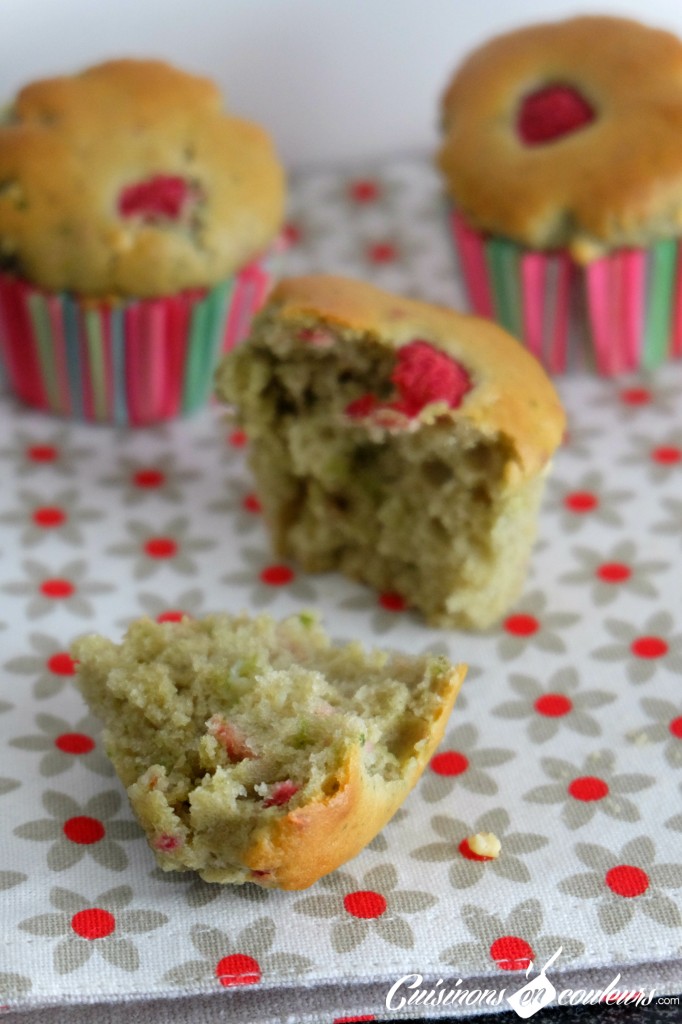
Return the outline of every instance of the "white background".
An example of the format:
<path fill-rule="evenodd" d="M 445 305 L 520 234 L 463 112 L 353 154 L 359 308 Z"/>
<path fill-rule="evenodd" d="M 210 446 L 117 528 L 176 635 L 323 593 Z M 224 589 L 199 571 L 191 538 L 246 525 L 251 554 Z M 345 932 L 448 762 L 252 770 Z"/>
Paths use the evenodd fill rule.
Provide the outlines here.
<path fill-rule="evenodd" d="M 425 0 L 2 0 L 3 27 L 0 48 L 0 96 L 10 97 L 22 83 L 37 77 L 71 71 L 108 57 L 128 55 L 159 56 L 217 79 L 234 111 L 261 121 L 273 133 L 282 156 L 290 168 L 434 148 L 436 138 L 438 98 L 453 68 L 467 50 L 489 36 L 524 22 L 560 18 L 582 10 L 623 13 L 682 33 L 682 0 L 633 0 L 622 2 L 573 0 Z"/>

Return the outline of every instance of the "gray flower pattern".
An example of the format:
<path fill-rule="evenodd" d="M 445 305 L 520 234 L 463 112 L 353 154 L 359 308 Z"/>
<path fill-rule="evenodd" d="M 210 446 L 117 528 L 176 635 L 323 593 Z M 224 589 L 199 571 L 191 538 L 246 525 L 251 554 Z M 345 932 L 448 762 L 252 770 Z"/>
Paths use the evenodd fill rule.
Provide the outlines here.
<path fill-rule="evenodd" d="M 165 566 L 182 575 L 192 575 L 198 571 L 198 565 L 193 556 L 195 553 L 211 549 L 216 546 L 216 542 L 207 538 L 189 536 L 190 520 L 185 516 L 178 516 L 158 526 L 137 520 L 129 520 L 126 529 L 132 540 L 111 545 L 107 549 L 108 553 L 133 560 L 133 577 L 137 580 L 146 580 Z"/>
<path fill-rule="evenodd" d="M 230 515 L 232 527 L 237 535 L 243 535 L 263 529 L 262 505 L 257 494 L 242 477 L 231 477 L 226 480 L 223 488 L 226 495 L 207 504 L 207 511 Z"/>
<path fill-rule="evenodd" d="M 493 776 L 486 770 L 505 764 L 515 756 L 512 751 L 499 748 L 482 748 L 478 746 L 478 730 L 473 724 L 465 723 L 450 731 L 430 762 L 429 769 L 421 782 L 420 791 L 424 800 L 430 803 L 438 801 L 449 795 L 457 784 L 475 794 L 492 795 L 498 791 L 498 784 Z"/>
<path fill-rule="evenodd" d="M 543 909 L 539 900 L 531 898 L 515 906 L 506 918 L 490 913 L 481 907 L 469 904 L 463 906 L 461 912 L 462 921 L 474 937 L 475 941 L 456 944 L 445 949 L 440 956 L 440 960 L 459 971 L 468 969 L 483 962 L 495 964 L 502 971 L 526 971 L 533 962 L 545 963 L 561 946 L 562 950 L 562 961 L 569 961 L 579 956 L 584 950 L 584 945 L 581 941 L 568 936 L 543 933 Z"/>
<path fill-rule="evenodd" d="M 14 596 L 28 598 L 26 609 L 26 617 L 30 620 L 41 618 L 55 611 L 59 605 L 76 616 L 89 618 L 94 615 L 95 609 L 90 597 L 109 592 L 114 589 L 112 584 L 89 580 L 86 560 L 77 559 L 64 564 L 58 570 L 52 570 L 42 563 L 27 559 L 23 564 L 26 579 L 3 584 L 0 590 Z"/>
<path fill-rule="evenodd" d="M 602 730 L 598 720 L 589 712 L 613 702 L 616 696 L 606 691 L 581 689 L 577 672 L 572 666 L 556 670 L 544 686 L 535 678 L 522 674 L 514 673 L 509 676 L 509 685 L 518 698 L 492 707 L 492 714 L 511 720 L 529 719 L 527 734 L 533 743 L 543 743 L 553 738 L 562 727 L 584 736 L 599 736 Z"/>
<path fill-rule="evenodd" d="M 634 729 L 627 734 L 628 740 L 637 746 L 644 746 L 650 743 L 664 743 L 663 754 L 669 765 L 673 768 L 682 767 L 682 705 L 676 705 L 671 701 L 664 700 L 657 698 L 642 698 L 640 704 L 645 713 L 653 720 L 650 724 Z"/>
<path fill-rule="evenodd" d="M 10 745 L 19 749 L 41 754 L 38 770 L 41 775 L 50 778 L 69 770 L 77 763 L 100 776 L 113 776 L 113 768 L 110 761 L 100 750 L 95 738 L 99 730 L 99 724 L 92 716 L 86 715 L 74 723 L 51 714 L 39 713 L 34 717 L 39 733 L 15 737 L 10 740 Z"/>
<path fill-rule="evenodd" d="M 60 428 L 45 436 L 32 433 L 22 429 L 15 430 L 10 444 L 0 447 L 0 459 L 11 460 L 14 464 L 14 471 L 19 477 L 43 474 L 48 470 L 64 476 L 73 476 L 81 460 L 89 458 L 94 452 L 93 448 L 72 443 L 72 432 L 67 428 Z"/>
<path fill-rule="evenodd" d="M 106 962 L 127 972 L 137 971 L 140 966 L 140 956 L 134 941 L 127 936 L 147 933 L 160 927 L 168 921 L 167 916 L 156 910 L 144 908 L 128 908 L 134 896 L 131 886 L 124 885 L 104 891 L 91 899 L 67 889 L 55 887 L 51 890 L 50 901 L 55 911 L 35 916 L 20 923 L 19 928 L 35 936 L 60 939 L 53 951 L 53 968 L 57 974 L 66 974 L 81 968 L 96 951 Z"/>
<path fill-rule="evenodd" d="M 193 959 L 169 970 L 164 976 L 164 980 L 175 986 L 196 988 L 219 985 L 226 987 L 256 984 L 269 974 L 296 979 L 313 966 L 309 958 L 295 953 L 271 951 L 276 937 L 275 925 L 271 918 L 264 917 L 258 919 L 243 929 L 234 937 L 215 927 L 198 924 L 191 927 L 189 935 L 192 944 L 200 955 L 200 959 Z"/>
<path fill-rule="evenodd" d="M 128 856 L 120 841 L 142 839 L 143 833 L 133 820 L 115 818 L 122 806 L 121 794 L 115 790 L 97 793 L 82 805 L 65 793 L 48 790 L 43 793 L 42 802 L 50 817 L 27 822 L 16 827 L 13 833 L 23 839 L 51 843 L 47 856 L 47 867 L 57 873 L 78 864 L 88 853 L 101 866 L 110 870 L 123 871 L 128 865 Z"/>
<path fill-rule="evenodd" d="M 627 678 L 635 684 L 648 682 L 661 667 L 679 675 L 682 671 L 682 633 L 674 632 L 674 619 L 668 611 L 658 611 L 649 616 L 639 629 L 622 620 L 606 619 L 605 626 L 616 642 L 598 647 L 591 652 L 593 659 L 611 662 L 625 661 Z"/>
<path fill-rule="evenodd" d="M 580 567 L 561 576 L 560 580 L 564 583 L 590 586 L 592 600 L 596 606 L 604 606 L 613 602 L 621 593 L 630 592 L 645 598 L 657 598 L 660 592 L 651 581 L 650 577 L 667 569 L 667 562 L 660 560 L 637 560 L 637 547 L 632 540 L 623 540 L 614 545 L 608 553 L 603 554 L 591 548 L 577 546 L 573 548 L 573 554 Z"/>
<path fill-rule="evenodd" d="M 607 489 L 602 472 L 590 470 L 574 480 L 567 483 L 555 478 L 548 481 L 548 507 L 559 514 L 561 529 L 568 534 L 581 530 L 590 522 L 596 522 L 606 526 L 621 526 L 623 522 L 622 514 L 619 510 L 622 505 L 633 497 L 633 492 L 623 489 Z"/>
<path fill-rule="evenodd" d="M 645 466 L 650 480 L 654 483 L 663 483 L 682 468 L 682 430 L 674 429 L 663 434 L 655 436 L 639 434 L 633 435 L 630 440 L 631 444 L 631 452 L 620 459 L 622 465 Z"/>
<path fill-rule="evenodd" d="M 194 618 L 204 614 L 202 591 L 198 588 L 191 588 L 180 592 L 176 598 L 165 598 L 149 592 L 141 592 L 138 596 L 139 603 L 143 614 L 159 622 L 170 621 L 179 621 L 186 616 Z M 140 617 L 139 613 L 121 619 L 118 624 L 125 628 Z"/>
<path fill-rule="evenodd" d="M 548 843 L 547 837 L 539 834 L 510 831 L 511 819 L 505 808 L 497 808 L 480 815 L 470 823 L 444 815 L 434 816 L 431 821 L 432 828 L 439 837 L 439 841 L 416 848 L 411 855 L 415 860 L 432 863 L 449 863 L 448 878 L 452 887 L 456 889 L 468 888 L 477 884 L 490 872 L 517 883 L 528 883 L 531 879 L 531 872 L 521 857 L 539 850 Z M 467 841 L 469 837 L 479 833 L 493 833 L 500 841 L 502 849 L 498 858 L 487 858 L 479 856 L 473 851 Z"/>
<path fill-rule="evenodd" d="M 269 559 L 268 553 L 256 548 L 246 548 L 241 551 L 242 561 L 247 565 L 246 569 L 228 573 L 222 577 L 221 581 L 230 585 L 249 588 L 249 601 L 254 608 L 261 608 L 272 603 L 282 591 L 300 600 L 312 602 L 315 598 L 315 589 L 290 563 Z"/>
<path fill-rule="evenodd" d="M 34 654 L 17 656 L 7 661 L 4 667 L 12 672 L 31 677 L 33 681 L 33 696 L 40 700 L 52 697 L 64 692 L 71 685 L 76 669 L 75 662 L 64 645 L 56 638 L 47 634 L 36 632 L 30 634 L 28 639 Z"/>
<path fill-rule="evenodd" d="M 597 844 L 577 843 L 574 850 L 579 859 L 590 871 L 565 878 L 559 885 L 559 890 L 578 899 L 598 900 L 597 913 L 600 926 L 606 934 L 616 934 L 629 924 L 638 910 L 658 924 L 666 927 L 679 929 L 682 925 L 682 915 L 676 903 L 662 889 L 682 887 L 682 863 L 655 863 L 655 846 L 650 837 L 641 835 L 626 842 L 619 852 L 614 854 L 606 847 Z"/>
<path fill-rule="evenodd" d="M 17 494 L 20 504 L 15 510 L 0 514 L 0 524 L 22 527 L 19 539 L 23 547 L 34 547 L 54 534 L 64 541 L 76 546 L 82 545 L 84 538 L 81 525 L 103 519 L 103 513 L 94 508 L 79 505 L 79 492 L 74 488 L 69 488 L 48 496 L 39 494 L 33 490 L 21 489 Z"/>
<path fill-rule="evenodd" d="M 569 829 L 576 829 L 588 823 L 599 810 L 615 820 L 631 822 L 639 820 L 640 814 L 636 804 L 629 800 L 627 794 L 637 793 L 653 785 L 655 781 L 653 777 L 637 773 L 614 773 L 615 756 L 610 750 L 603 750 L 588 755 L 579 768 L 560 758 L 542 758 L 541 765 L 544 771 L 553 781 L 534 788 L 525 793 L 524 799 L 532 803 L 549 804 L 563 804 L 562 817 Z"/>
<path fill-rule="evenodd" d="M 360 881 L 347 871 L 337 871 L 320 880 L 320 887 L 328 891 L 307 896 L 293 904 L 294 911 L 307 916 L 332 921 L 330 936 L 333 948 L 338 953 L 348 953 L 365 941 L 372 931 L 387 943 L 406 950 L 414 946 L 414 932 L 403 915 L 419 913 L 436 904 L 437 898 L 431 893 L 397 888 L 398 876 L 393 864 L 383 864 L 367 871 Z"/>
<path fill-rule="evenodd" d="M 98 482 L 103 486 L 117 489 L 121 495 L 120 499 L 124 505 L 133 506 L 141 504 L 150 498 L 155 497 L 172 504 L 180 503 L 185 489 L 200 479 L 200 472 L 190 469 L 179 469 L 176 464 L 176 457 L 171 453 L 158 455 L 152 460 L 145 460 L 124 456 L 119 457 L 117 471 L 101 478 Z"/>
<path fill-rule="evenodd" d="M 535 648 L 547 653 L 565 653 L 567 644 L 559 632 L 576 623 L 580 617 L 577 613 L 547 610 L 547 595 L 537 589 L 527 594 L 502 621 L 501 626 L 496 627 L 494 631 L 497 635 L 502 634 L 497 644 L 497 651 L 500 658 L 507 661 L 517 658 L 530 648 Z"/>

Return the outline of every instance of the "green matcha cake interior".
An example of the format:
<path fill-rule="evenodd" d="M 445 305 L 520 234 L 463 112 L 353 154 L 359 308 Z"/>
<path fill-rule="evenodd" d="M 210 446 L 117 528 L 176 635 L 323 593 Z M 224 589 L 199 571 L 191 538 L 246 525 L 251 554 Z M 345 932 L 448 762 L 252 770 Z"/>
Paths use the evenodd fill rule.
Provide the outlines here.
<path fill-rule="evenodd" d="M 349 757 L 357 755 L 370 786 L 398 783 L 429 739 L 430 725 L 440 715 L 454 668 L 445 660 L 365 651 L 356 642 L 342 647 L 332 645 L 312 614 L 304 613 L 279 623 L 265 616 L 253 619 L 223 615 L 162 625 L 145 619 L 133 624 L 120 645 L 98 636 L 84 637 L 74 645 L 80 687 L 93 712 L 104 721 L 106 748 L 161 865 L 167 869 L 196 869 L 208 880 L 239 882 L 251 879 L 267 884 L 266 872 L 251 873 L 243 858 L 258 829 L 312 802 L 330 800 L 344 784 Z"/>

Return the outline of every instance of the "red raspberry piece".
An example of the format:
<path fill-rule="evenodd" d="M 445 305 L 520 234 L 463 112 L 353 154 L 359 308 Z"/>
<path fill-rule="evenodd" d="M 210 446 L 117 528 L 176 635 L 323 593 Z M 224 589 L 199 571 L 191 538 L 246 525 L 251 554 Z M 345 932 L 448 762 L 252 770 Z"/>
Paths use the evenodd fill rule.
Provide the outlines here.
<path fill-rule="evenodd" d="M 571 86 L 555 84 L 543 88 L 525 97 L 520 108 L 517 124 L 517 130 L 523 142 L 530 146 L 549 142 L 571 133 L 592 122 L 596 116 L 594 110 L 584 97 Z"/>
<path fill-rule="evenodd" d="M 392 405 L 409 416 L 416 416 L 429 403 L 444 401 L 451 408 L 457 408 L 472 385 L 469 375 L 459 363 L 424 340 L 416 340 L 399 349 L 392 379 L 400 395 L 400 400 Z"/>
<path fill-rule="evenodd" d="M 281 806 L 287 803 L 294 795 L 301 788 L 289 779 L 278 783 L 275 783 L 269 795 L 263 800 L 263 807 L 277 806 Z"/>
<path fill-rule="evenodd" d="M 187 182 L 182 177 L 158 175 L 147 180 L 135 183 L 123 189 L 119 196 L 119 212 L 123 217 L 140 216 L 147 221 L 153 221 L 160 218 L 175 220 L 179 218 L 187 201 L 190 197 L 190 189 Z"/>

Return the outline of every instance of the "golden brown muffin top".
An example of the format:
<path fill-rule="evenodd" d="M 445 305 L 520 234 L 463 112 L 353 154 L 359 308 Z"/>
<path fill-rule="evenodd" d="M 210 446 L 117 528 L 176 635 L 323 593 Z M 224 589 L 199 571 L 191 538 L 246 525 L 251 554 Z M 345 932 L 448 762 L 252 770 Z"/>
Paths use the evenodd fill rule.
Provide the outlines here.
<path fill-rule="evenodd" d="M 157 296 L 218 283 L 255 257 L 270 243 L 281 225 L 284 201 L 284 175 L 267 134 L 258 126 L 224 112 L 219 91 L 211 81 L 186 73 L 159 60 L 111 60 L 75 75 L 42 80 L 21 89 L 0 132 L 0 264 L 40 287 L 91 296 Z"/>
<path fill-rule="evenodd" d="M 451 198 L 474 227 L 541 249 L 567 246 L 578 261 L 586 262 L 615 247 L 646 245 L 661 238 L 680 235 L 682 221 L 682 42 L 672 34 L 617 17 L 589 16 L 523 28 L 495 38 L 472 53 L 452 78 L 442 101 L 444 139 L 437 158 Z"/>
<path fill-rule="evenodd" d="M 546 466 L 562 438 L 565 425 L 564 412 L 555 389 L 537 360 L 502 328 L 484 319 L 459 313 L 448 308 L 393 295 L 363 281 L 326 275 L 283 279 L 274 290 L 262 317 L 274 316 L 295 328 L 322 325 L 349 337 L 363 336 L 397 350 L 420 341 L 443 351 L 465 371 L 471 384 L 457 408 L 444 409 L 441 403 L 425 407 L 419 418 L 422 423 L 445 416 L 461 418 L 486 435 L 506 438 L 514 455 L 510 465 L 519 480 L 533 476 Z"/>

